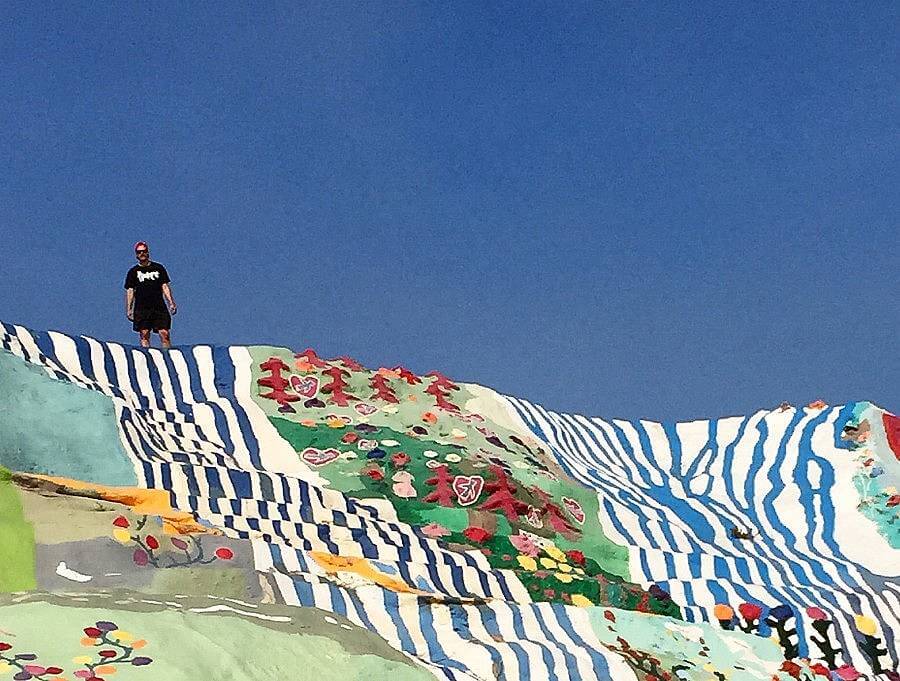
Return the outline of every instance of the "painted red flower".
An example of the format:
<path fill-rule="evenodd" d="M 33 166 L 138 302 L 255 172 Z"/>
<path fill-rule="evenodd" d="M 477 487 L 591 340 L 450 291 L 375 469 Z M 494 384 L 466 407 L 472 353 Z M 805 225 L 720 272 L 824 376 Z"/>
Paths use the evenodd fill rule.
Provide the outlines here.
<path fill-rule="evenodd" d="M 215 556 L 220 559 L 225 560 L 230 560 L 235 556 L 232 550 L 226 547 L 220 547 L 215 550 Z"/>
<path fill-rule="evenodd" d="M 554 598 L 555 596 L 555 590 L 551 589 L 545 589 L 543 593 L 546 598 Z"/>
<path fill-rule="evenodd" d="M 604 617 L 609 621 L 615 623 L 616 621 L 615 615 L 609 610 L 605 610 L 604 613 Z"/>
<path fill-rule="evenodd" d="M 365 474 L 373 480 L 376 481 L 380 481 L 384 479 L 384 475 L 380 468 L 373 468 L 366 471 Z"/>
<path fill-rule="evenodd" d="M 481 527 L 468 527 L 463 532 L 464 536 L 471 541 L 478 543 L 483 543 L 494 535 Z"/>
<path fill-rule="evenodd" d="M 886 503 L 887 507 L 892 507 L 900 505 L 900 494 L 895 494 L 890 496 Z"/>
<path fill-rule="evenodd" d="M 99 657 L 109 658 L 116 657 L 117 655 L 116 651 L 112 650 L 102 650 L 98 652 Z"/>
<path fill-rule="evenodd" d="M 800 665 L 786 659 L 781 665 L 780 670 L 786 672 L 794 678 L 799 678 L 800 673 L 801 669 Z"/>
<path fill-rule="evenodd" d="M 118 515 L 114 520 L 112 524 L 117 527 L 124 528 L 129 528 L 130 526 L 128 519 L 121 515 Z"/>
<path fill-rule="evenodd" d="M 582 551 L 576 550 L 571 550 L 566 552 L 566 555 L 570 561 L 580 566 L 585 564 L 585 557 Z"/>
<path fill-rule="evenodd" d="M 57 675 L 63 673 L 64 670 L 61 668 L 53 666 L 49 667 L 47 667 L 45 671 L 46 674 Z"/>
<path fill-rule="evenodd" d="M 824 676 L 826 679 L 830 679 L 830 672 L 828 668 L 823 663 L 819 662 L 811 665 L 811 669 L 818 675 Z"/>
<path fill-rule="evenodd" d="M 738 605 L 738 610 L 740 614 L 747 622 L 751 622 L 760 618 L 762 611 L 761 605 L 745 602 Z"/>
<path fill-rule="evenodd" d="M 103 632 L 99 629 L 95 627 L 88 627 L 83 630 L 86 636 L 93 638 L 98 638 L 102 636 Z"/>
<path fill-rule="evenodd" d="M 359 439 L 359 435 L 355 432 L 352 431 L 345 434 L 342 438 L 342 442 L 349 444 L 355 443 Z"/>
<path fill-rule="evenodd" d="M 6 651 L 11 649 L 13 645 L 4 642 L 0 642 L 0 651 Z"/>
<path fill-rule="evenodd" d="M 158 549 L 160 545 L 157 539 L 152 535 L 147 535 L 145 539 L 145 543 L 150 549 L 154 550 Z"/>
<path fill-rule="evenodd" d="M 392 462 L 395 466 L 400 467 L 407 465 L 411 461 L 410 457 L 406 453 L 401 451 L 393 454 L 391 458 Z"/>

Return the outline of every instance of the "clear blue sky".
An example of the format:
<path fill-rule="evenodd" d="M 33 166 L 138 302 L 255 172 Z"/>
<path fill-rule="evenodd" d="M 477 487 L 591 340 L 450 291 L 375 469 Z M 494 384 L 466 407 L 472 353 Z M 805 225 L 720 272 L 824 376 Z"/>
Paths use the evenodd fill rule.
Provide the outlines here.
<path fill-rule="evenodd" d="M 321 4 L 152 3 L 3 4 L 0 19 L 0 320 L 134 342 L 122 304 L 122 282 L 136 239 L 149 240 L 154 258 L 168 267 L 181 309 L 172 332 L 176 343 L 271 343 L 357 357 L 370 365 L 403 363 L 417 371 L 438 370 L 559 409 L 612 417 L 674 419 L 744 413 L 781 402 L 872 400 L 900 412 L 900 313 L 898 3 L 835 3 L 466 3 Z"/>

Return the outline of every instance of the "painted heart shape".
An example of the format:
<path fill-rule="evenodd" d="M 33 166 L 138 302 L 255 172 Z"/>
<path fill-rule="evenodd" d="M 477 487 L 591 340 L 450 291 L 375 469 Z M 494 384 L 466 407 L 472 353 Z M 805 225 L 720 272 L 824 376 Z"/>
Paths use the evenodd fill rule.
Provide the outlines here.
<path fill-rule="evenodd" d="M 310 376 L 300 377 L 295 375 L 291 376 L 290 383 L 293 389 L 297 394 L 307 398 L 312 398 L 318 392 L 319 386 L 319 379 L 314 376 Z"/>
<path fill-rule="evenodd" d="M 457 475 L 453 479 L 452 487 L 457 497 L 458 503 L 462 506 L 467 506 L 476 502 L 482 492 L 484 481 L 482 476 L 475 475 L 471 476 Z"/>
<path fill-rule="evenodd" d="M 585 514 L 580 504 L 576 501 L 567 497 L 563 497 L 562 499 L 564 507 L 573 517 L 578 523 L 583 525 L 585 520 Z"/>
<path fill-rule="evenodd" d="M 331 462 L 340 457 L 340 452 L 335 449 L 320 450 L 313 448 L 307 448 L 302 452 L 301 457 L 306 463 L 315 466 L 322 466 Z"/>
<path fill-rule="evenodd" d="M 539 509 L 529 504 L 525 517 L 526 521 L 532 526 L 536 528 L 543 528 L 543 523 Z"/>
<path fill-rule="evenodd" d="M 366 416 L 370 415 L 376 412 L 378 408 L 372 405 L 365 403 L 360 402 L 354 405 L 354 409 L 361 415 Z"/>

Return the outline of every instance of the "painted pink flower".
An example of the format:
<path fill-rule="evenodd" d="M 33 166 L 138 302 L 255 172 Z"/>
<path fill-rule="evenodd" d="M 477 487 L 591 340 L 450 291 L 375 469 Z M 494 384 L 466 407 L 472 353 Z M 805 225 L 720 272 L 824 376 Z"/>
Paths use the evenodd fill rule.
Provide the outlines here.
<path fill-rule="evenodd" d="M 814 606 L 806 608 L 806 612 L 809 617 L 814 620 L 826 620 L 830 619 L 827 613 L 821 609 Z"/>
<path fill-rule="evenodd" d="M 846 664 L 833 670 L 833 673 L 839 677 L 843 681 L 856 681 L 861 675 L 852 665 Z"/>
<path fill-rule="evenodd" d="M 433 522 L 426 525 L 421 528 L 422 533 L 431 538 L 438 538 L 450 535 L 451 533 L 448 529 L 437 523 Z"/>
<path fill-rule="evenodd" d="M 521 553 L 529 556 L 535 558 L 538 556 L 540 549 L 530 537 L 522 534 L 517 534 L 515 535 L 510 535 L 509 538 L 510 543 Z"/>

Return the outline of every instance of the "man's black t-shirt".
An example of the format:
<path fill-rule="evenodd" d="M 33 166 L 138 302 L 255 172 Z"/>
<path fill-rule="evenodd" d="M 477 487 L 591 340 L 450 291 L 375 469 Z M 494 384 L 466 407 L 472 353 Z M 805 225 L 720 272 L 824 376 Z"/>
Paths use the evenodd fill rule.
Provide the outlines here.
<path fill-rule="evenodd" d="M 126 276 L 124 287 L 134 289 L 134 310 L 150 310 L 167 311 L 162 292 L 162 285 L 171 282 L 166 269 L 159 263 L 151 262 L 146 266 L 136 265 L 129 270 Z"/>

